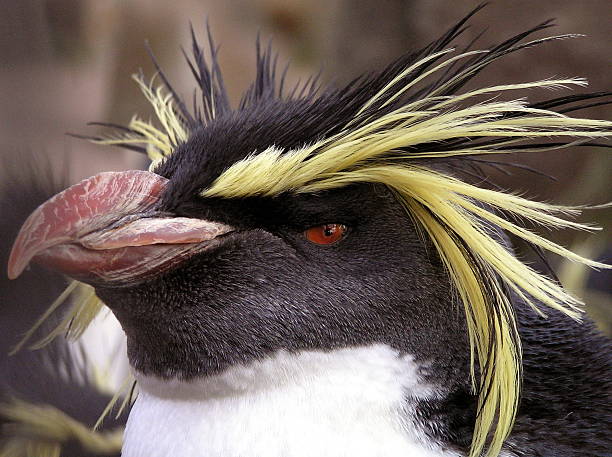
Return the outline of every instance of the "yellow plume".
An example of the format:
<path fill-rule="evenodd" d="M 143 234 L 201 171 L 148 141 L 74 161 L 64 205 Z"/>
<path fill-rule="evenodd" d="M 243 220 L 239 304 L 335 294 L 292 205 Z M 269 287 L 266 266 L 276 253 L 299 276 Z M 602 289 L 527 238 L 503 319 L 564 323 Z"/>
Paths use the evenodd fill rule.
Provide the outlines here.
<path fill-rule="evenodd" d="M 121 449 L 123 430 L 119 429 L 111 432 L 96 432 L 91 430 L 86 426 L 53 407 L 46 405 L 31 404 L 14 398 L 9 404 L 0 405 L 0 417 L 7 421 L 6 427 L 11 427 L 11 437 L 0 446 L 0 457 L 60 457 L 63 444 L 73 441 L 78 442 L 84 449 L 97 455 L 118 454 Z"/>
<path fill-rule="evenodd" d="M 508 290 L 543 314 L 537 303 L 559 310 L 577 320 L 582 302 L 568 293 L 556 282 L 519 261 L 491 232 L 489 225 L 499 227 L 535 245 L 571 260 L 596 268 L 609 268 L 604 264 L 589 260 L 519 225 L 510 218 L 528 220 L 545 227 L 593 230 L 591 226 L 566 219 L 579 213 L 581 208 L 559 206 L 533 201 L 513 194 L 476 187 L 431 166 L 431 159 L 455 158 L 492 154 L 506 154 L 522 150 L 526 140 L 542 137 L 600 138 L 610 134 L 612 122 L 574 118 L 544 109 L 530 107 L 523 101 L 489 101 L 465 107 L 461 104 L 468 99 L 486 94 L 529 88 L 554 88 L 586 84 L 583 79 L 559 79 L 484 88 L 453 97 L 432 96 L 410 103 L 381 116 L 359 117 L 383 95 L 389 100 L 396 100 L 407 88 L 394 88 L 395 94 L 383 94 L 397 85 L 395 79 L 365 105 L 342 132 L 299 149 L 286 151 L 273 146 L 235 163 L 220 175 L 211 186 L 200 193 L 204 197 L 239 198 L 257 196 L 271 197 L 283 193 L 314 193 L 338 188 L 356 183 L 381 183 L 393 190 L 408 212 L 427 232 L 444 264 L 464 306 L 472 354 L 472 379 L 480 395 L 479 410 L 470 456 L 480 456 L 488 442 L 487 456 L 497 456 L 512 427 L 518 406 L 521 372 L 521 347 Z M 436 150 L 436 143 L 465 138 L 498 138 L 501 142 Z M 476 361 L 480 370 L 480 379 L 475 379 Z M 445 67 L 443 62 L 432 71 Z"/>

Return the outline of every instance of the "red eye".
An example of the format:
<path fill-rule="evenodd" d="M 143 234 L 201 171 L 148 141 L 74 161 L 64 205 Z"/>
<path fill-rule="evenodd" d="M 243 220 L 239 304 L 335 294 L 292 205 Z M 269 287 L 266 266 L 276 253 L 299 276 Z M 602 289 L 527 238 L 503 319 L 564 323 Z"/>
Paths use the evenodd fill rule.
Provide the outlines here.
<path fill-rule="evenodd" d="M 342 224 L 326 224 L 312 227 L 305 231 L 305 235 L 308 240 L 316 244 L 325 245 L 333 244 L 343 238 L 347 231 L 347 227 Z"/>

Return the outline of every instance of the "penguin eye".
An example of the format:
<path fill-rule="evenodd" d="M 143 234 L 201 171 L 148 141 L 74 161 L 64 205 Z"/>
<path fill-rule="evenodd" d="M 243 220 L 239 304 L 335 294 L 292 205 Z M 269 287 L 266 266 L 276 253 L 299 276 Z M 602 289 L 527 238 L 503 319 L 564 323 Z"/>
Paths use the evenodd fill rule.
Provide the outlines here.
<path fill-rule="evenodd" d="M 317 226 L 308 229 L 304 232 L 305 236 L 310 242 L 321 245 L 329 245 L 337 242 L 345 236 L 347 232 L 347 226 L 340 224 L 325 224 Z"/>

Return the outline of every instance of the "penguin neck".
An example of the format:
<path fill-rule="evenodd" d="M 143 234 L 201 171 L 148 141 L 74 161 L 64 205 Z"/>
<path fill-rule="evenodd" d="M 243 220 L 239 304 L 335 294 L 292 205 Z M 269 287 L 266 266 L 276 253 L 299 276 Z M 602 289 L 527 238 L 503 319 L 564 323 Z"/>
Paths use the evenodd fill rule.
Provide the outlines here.
<path fill-rule="evenodd" d="M 441 388 L 423 382 L 420 373 L 421 368 L 410 355 L 402 355 L 385 344 L 325 351 L 278 352 L 265 359 L 245 365 L 235 366 L 217 375 L 188 381 L 154 378 L 136 374 L 140 393 L 129 417 L 123 453 L 123 457 L 158 456 L 164 455 L 244 457 L 257 456 L 369 456 L 382 455 L 391 457 L 410 455 L 416 457 L 459 456 L 428 437 L 414 412 L 414 405 L 419 401 L 439 398 L 444 394 Z"/>

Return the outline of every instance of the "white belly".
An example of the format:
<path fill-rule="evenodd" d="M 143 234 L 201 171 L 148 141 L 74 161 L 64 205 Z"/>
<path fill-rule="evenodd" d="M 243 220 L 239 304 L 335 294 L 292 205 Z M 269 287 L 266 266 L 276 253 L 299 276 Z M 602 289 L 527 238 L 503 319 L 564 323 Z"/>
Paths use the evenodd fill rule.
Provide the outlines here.
<path fill-rule="evenodd" d="M 280 352 L 268 359 L 246 366 L 234 367 L 219 375 L 191 382 L 169 381 L 139 377 L 140 394 L 129 416 L 122 457 L 338 457 L 342 456 L 361 457 L 452 457 L 460 455 L 442 451 L 436 443 L 430 441 L 411 421 L 406 396 L 417 398 L 433 397 L 435 393 L 432 388 L 419 382 L 416 366 L 409 357 L 399 357 L 396 351 L 381 345 L 324 352 L 312 351 L 295 354 Z"/>

